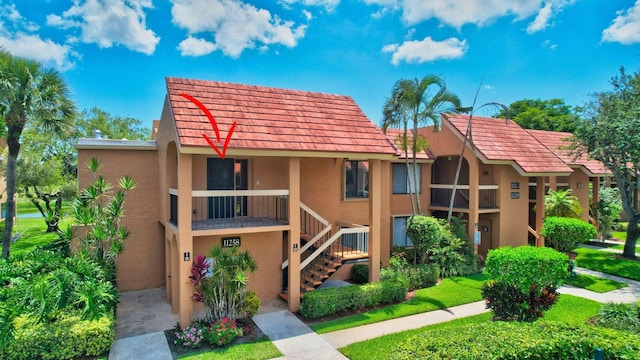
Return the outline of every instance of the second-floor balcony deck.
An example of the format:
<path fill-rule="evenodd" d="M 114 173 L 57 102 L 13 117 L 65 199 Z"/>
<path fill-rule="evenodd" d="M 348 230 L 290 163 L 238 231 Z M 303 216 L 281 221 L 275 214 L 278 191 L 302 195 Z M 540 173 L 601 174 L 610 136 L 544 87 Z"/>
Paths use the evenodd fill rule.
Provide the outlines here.
<path fill-rule="evenodd" d="M 478 206 L 479 210 L 495 210 L 499 209 L 498 200 L 499 185 L 479 185 L 478 194 Z M 448 208 L 450 205 L 451 196 L 453 191 L 453 184 L 430 184 L 431 194 L 431 206 L 434 207 Z M 458 185 L 456 189 L 456 194 L 453 206 L 456 209 L 469 209 L 470 202 L 469 185 Z"/>
<path fill-rule="evenodd" d="M 190 206 L 187 210 L 192 214 L 191 228 L 196 231 L 238 228 L 247 228 L 285 226 L 289 224 L 289 217 L 288 200 L 289 190 L 192 190 Z M 170 217 L 169 222 L 179 227 L 178 216 L 179 211 L 185 211 L 178 206 L 178 191 L 170 188 Z"/>

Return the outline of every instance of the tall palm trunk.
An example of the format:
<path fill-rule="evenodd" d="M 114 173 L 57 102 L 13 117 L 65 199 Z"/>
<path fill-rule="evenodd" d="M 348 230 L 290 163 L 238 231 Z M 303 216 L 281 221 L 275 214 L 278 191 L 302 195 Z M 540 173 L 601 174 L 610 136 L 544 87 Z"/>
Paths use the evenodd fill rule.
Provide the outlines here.
<path fill-rule="evenodd" d="M 7 138 L 8 152 L 6 182 L 7 204 L 3 244 L 2 258 L 7 259 L 10 254 L 10 248 L 16 210 L 15 198 L 16 186 L 16 179 L 17 157 L 20 149 L 19 138 L 19 134 L 17 137 L 10 131 Z"/>
<path fill-rule="evenodd" d="M 422 214 L 421 204 L 420 199 L 420 195 L 417 189 L 417 185 L 418 180 L 417 173 L 416 168 L 417 170 L 417 163 L 418 141 L 418 119 L 415 115 L 413 125 L 414 125 L 413 142 L 413 176 L 414 182 L 413 180 L 415 199 L 416 197 L 417 210 L 418 214 Z M 414 196 L 413 194 L 410 196 Z"/>
<path fill-rule="evenodd" d="M 405 161 L 405 165 L 406 177 L 407 181 L 409 181 L 410 175 L 409 167 L 408 146 L 408 123 L 405 118 L 403 126 L 404 130 L 404 141 Z M 410 201 L 413 215 L 416 215 L 416 208 L 415 201 L 411 192 L 411 188 L 409 188 Z M 409 184 L 410 186 L 410 181 Z"/>

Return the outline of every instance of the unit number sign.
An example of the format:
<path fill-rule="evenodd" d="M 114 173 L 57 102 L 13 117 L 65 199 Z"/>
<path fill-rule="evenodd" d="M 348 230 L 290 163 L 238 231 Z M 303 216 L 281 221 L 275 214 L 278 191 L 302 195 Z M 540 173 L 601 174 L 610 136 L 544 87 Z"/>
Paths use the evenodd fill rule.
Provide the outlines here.
<path fill-rule="evenodd" d="M 239 237 L 230 237 L 228 238 L 222 238 L 222 247 L 235 247 L 233 246 L 239 247 L 241 244 L 241 238 Z"/>

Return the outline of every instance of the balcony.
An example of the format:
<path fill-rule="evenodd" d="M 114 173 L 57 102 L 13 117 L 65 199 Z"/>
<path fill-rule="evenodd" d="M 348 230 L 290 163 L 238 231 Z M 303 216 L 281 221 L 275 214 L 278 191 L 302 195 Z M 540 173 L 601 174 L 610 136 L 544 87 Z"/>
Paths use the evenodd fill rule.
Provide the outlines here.
<path fill-rule="evenodd" d="M 494 210 L 499 208 L 498 203 L 498 195 L 499 185 L 479 185 L 478 201 L 479 209 L 482 210 Z M 431 194 L 431 207 L 442 207 L 449 208 L 451 197 L 453 190 L 453 185 L 443 184 L 430 184 Z M 456 209 L 469 209 L 469 185 L 458 185 L 456 191 L 453 207 Z"/>
<path fill-rule="evenodd" d="M 257 227 L 279 226 L 288 225 L 289 221 L 288 196 L 290 191 L 286 190 L 200 190 L 192 191 L 190 212 L 192 212 L 192 230 L 208 230 Z M 170 188 L 170 223 L 178 227 L 178 191 Z"/>

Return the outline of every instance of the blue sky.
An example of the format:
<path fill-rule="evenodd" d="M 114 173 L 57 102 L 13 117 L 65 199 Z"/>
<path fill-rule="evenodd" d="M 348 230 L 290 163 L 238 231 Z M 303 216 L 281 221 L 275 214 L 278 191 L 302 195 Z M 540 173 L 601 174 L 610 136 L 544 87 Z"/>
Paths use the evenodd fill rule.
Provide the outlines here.
<path fill-rule="evenodd" d="M 482 78 L 483 83 L 478 102 L 500 102 L 506 104 L 525 98 L 561 98 L 573 106 L 583 105 L 595 91 L 610 90 L 609 81 L 622 65 L 630 72 L 640 71 L 640 0 L 428 0 L 271 0 L 251 1 L 229 0 L 0 0 L 0 45 L 15 55 L 32 58 L 61 71 L 80 110 L 96 106 L 114 115 L 135 117 L 147 124 L 160 117 L 166 90 L 163 78 L 170 76 L 224 81 L 348 95 L 353 97 L 372 121 L 379 123 L 382 105 L 396 80 L 435 74 L 444 78 L 449 89 L 460 96 L 464 105 L 470 105 Z"/>

